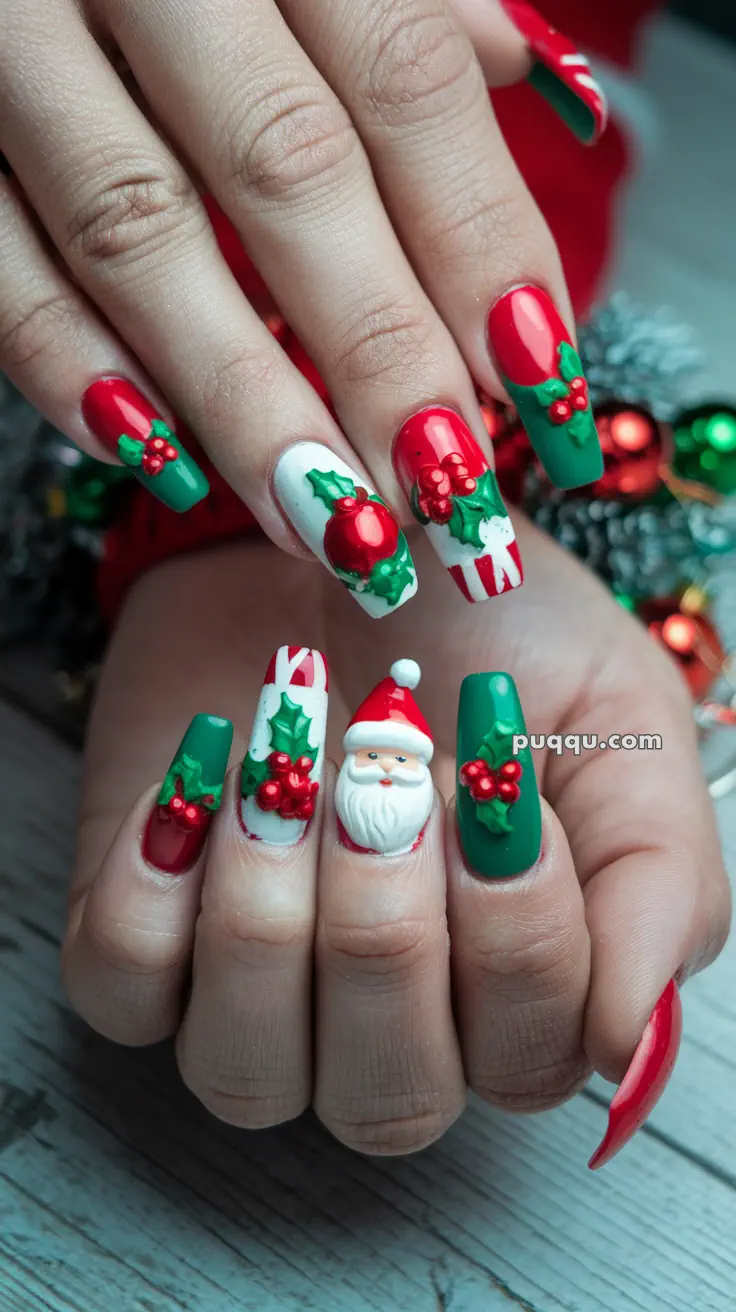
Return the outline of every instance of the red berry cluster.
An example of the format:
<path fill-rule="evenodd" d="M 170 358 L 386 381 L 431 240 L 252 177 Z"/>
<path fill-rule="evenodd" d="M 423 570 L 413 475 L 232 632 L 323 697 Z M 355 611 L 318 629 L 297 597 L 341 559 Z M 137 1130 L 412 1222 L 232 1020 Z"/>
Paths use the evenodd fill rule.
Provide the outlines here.
<path fill-rule="evenodd" d="M 581 375 L 571 381 L 569 385 L 569 393 L 567 397 L 553 402 L 548 409 L 548 417 L 553 424 L 565 424 L 572 418 L 574 412 L 581 412 L 587 410 L 589 404 L 588 387 L 587 382 Z"/>
<path fill-rule="evenodd" d="M 142 469 L 148 476 L 154 476 L 160 473 L 166 463 L 176 460 L 179 454 L 176 448 L 163 437 L 154 437 L 148 439 L 145 444 L 145 448 L 142 459 Z"/>
<path fill-rule="evenodd" d="M 179 789 L 181 785 L 177 784 L 177 791 L 169 800 L 166 809 L 170 816 L 177 821 L 181 828 L 192 831 L 201 828 L 209 817 L 209 813 L 205 806 L 199 803 L 187 802 Z M 213 799 L 208 796 L 202 800 L 212 803 Z"/>
<path fill-rule="evenodd" d="M 496 798 L 509 805 L 515 803 L 521 794 L 518 782 L 522 775 L 522 766 L 516 759 L 508 760 L 494 771 L 483 759 L 477 759 L 463 765 L 460 771 L 460 782 L 469 788 L 472 798 L 477 802 L 490 801 Z"/>
<path fill-rule="evenodd" d="M 426 464 L 420 468 L 417 476 L 418 500 L 418 507 L 424 517 L 438 524 L 446 524 L 451 518 L 453 511 L 453 497 L 472 495 L 477 489 L 477 480 L 471 476 L 462 456 L 456 452 L 447 455 L 439 464 Z"/>
<path fill-rule="evenodd" d="M 316 781 L 310 781 L 309 775 L 314 765 L 313 759 L 305 754 L 293 762 L 287 753 L 274 752 L 267 758 L 272 778 L 260 784 L 256 794 L 257 805 L 264 811 L 277 811 L 282 818 L 306 821 L 312 818 L 319 786 Z"/>

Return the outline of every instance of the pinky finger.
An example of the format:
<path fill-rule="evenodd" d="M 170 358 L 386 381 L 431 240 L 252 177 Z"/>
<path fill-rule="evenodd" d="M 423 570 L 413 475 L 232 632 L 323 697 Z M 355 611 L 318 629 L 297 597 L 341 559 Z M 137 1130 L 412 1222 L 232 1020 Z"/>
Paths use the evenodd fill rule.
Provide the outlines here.
<path fill-rule="evenodd" d="M 139 364 L 80 291 L 50 257 L 34 221 L 10 179 L 0 175 L 0 368 L 39 411 L 83 450 L 101 461 L 117 454 L 160 499 L 178 511 L 187 510 L 209 491 L 207 480 L 149 398 L 156 398 L 156 391 Z M 160 435 L 163 456 L 147 444 Z M 118 444 L 123 432 L 131 439 L 126 447 Z"/>
<path fill-rule="evenodd" d="M 204 869 L 204 853 L 211 820 L 219 806 L 233 732 L 230 720 L 199 714 L 193 718 L 157 794 L 150 790 L 138 799 L 120 827 L 96 876 L 88 886 L 84 871 L 78 873 L 77 884 L 85 890 L 73 903 L 61 963 L 66 990 L 77 1011 L 99 1032 L 119 1043 L 138 1046 L 157 1042 L 176 1032 L 181 1016 L 183 991 L 189 972 Z"/>

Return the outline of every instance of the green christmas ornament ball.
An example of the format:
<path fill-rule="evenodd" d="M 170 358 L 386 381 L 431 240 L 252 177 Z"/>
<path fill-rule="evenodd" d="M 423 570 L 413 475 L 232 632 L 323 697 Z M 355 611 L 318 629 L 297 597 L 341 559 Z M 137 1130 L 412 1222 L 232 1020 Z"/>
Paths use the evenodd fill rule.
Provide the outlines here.
<path fill-rule="evenodd" d="M 727 404 L 712 403 L 687 410 L 678 415 L 673 424 L 674 455 L 672 464 L 675 472 L 681 478 L 702 484 L 721 495 L 727 495 L 736 490 L 736 409 Z"/>

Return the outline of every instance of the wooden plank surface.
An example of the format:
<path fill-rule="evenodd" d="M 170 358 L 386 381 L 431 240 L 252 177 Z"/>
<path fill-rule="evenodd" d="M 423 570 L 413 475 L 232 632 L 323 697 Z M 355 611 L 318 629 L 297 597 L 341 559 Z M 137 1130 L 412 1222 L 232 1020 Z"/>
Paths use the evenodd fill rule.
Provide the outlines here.
<path fill-rule="evenodd" d="M 476 1103 L 437 1146 L 410 1158 L 377 1161 L 352 1154 L 330 1139 L 311 1115 L 280 1129 L 247 1135 L 213 1121 L 179 1083 L 169 1044 L 140 1052 L 117 1048 L 93 1034 L 71 1013 L 61 993 L 57 965 L 79 764 L 74 752 L 25 716 L 0 704 L 1 784 L 0 1053 L 0 1312 L 110 1312 L 277 1312 L 312 1308 L 324 1312 L 387 1312 L 412 1306 L 418 1312 L 682 1312 L 733 1312 L 736 1292 L 736 1152 L 733 1141 L 733 1036 L 736 1019 L 736 950 L 731 944 L 715 968 L 686 987 L 686 1038 L 671 1089 L 635 1147 L 599 1176 L 589 1175 L 584 1165 L 605 1124 L 605 1109 L 588 1094 L 540 1118 L 505 1118 Z"/>

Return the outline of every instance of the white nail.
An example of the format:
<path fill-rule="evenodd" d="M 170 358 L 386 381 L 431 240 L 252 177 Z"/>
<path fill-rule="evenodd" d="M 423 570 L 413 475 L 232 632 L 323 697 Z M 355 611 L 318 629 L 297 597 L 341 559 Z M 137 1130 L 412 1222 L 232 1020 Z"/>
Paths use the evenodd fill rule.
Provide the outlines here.
<path fill-rule="evenodd" d="M 344 583 L 369 615 L 379 618 L 391 613 L 411 598 L 417 591 L 416 571 L 405 539 L 395 520 L 368 482 L 354 471 L 327 446 L 313 441 L 291 445 L 283 454 L 274 471 L 274 491 L 288 519 L 304 542 L 332 573 Z M 370 499 L 350 512 L 333 514 L 332 505 L 343 497 L 352 496 L 356 489 L 364 489 Z M 382 542 L 376 540 L 376 530 L 382 530 L 391 542 L 389 555 L 382 555 Z M 363 527 L 375 532 L 362 532 Z"/>
<path fill-rule="evenodd" d="M 274 751 L 283 752 L 290 757 L 293 765 L 301 756 L 309 755 L 314 763 L 308 775 L 309 783 L 320 785 L 324 768 L 328 691 L 328 669 L 325 657 L 315 649 L 283 646 L 277 650 L 269 665 L 257 707 L 247 755 L 243 764 L 241 812 L 244 827 L 249 837 L 280 846 L 289 846 L 301 841 L 310 820 L 281 816 L 278 810 L 265 810 L 259 805 L 256 782 L 277 781 L 279 776 L 265 765 Z"/>

